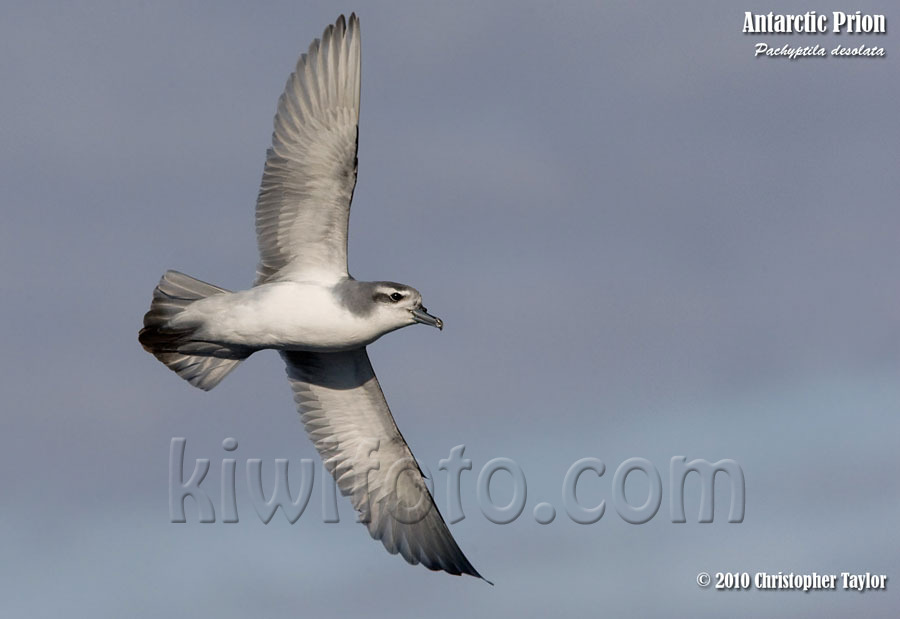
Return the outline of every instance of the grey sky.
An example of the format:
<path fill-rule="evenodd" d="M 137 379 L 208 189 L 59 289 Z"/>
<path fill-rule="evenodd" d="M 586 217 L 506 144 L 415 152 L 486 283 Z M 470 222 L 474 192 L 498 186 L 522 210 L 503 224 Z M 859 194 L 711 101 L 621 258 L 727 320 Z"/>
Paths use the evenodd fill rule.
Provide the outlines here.
<path fill-rule="evenodd" d="M 900 208 L 897 36 L 744 36 L 740 32 L 744 10 L 771 11 L 765 3 L 410 3 L 234 3 L 9 3 L 0 21 L 0 181 L 6 206 L 0 241 L 4 344 L 0 524 L 4 616 L 335 616 L 357 611 L 373 616 L 566 613 L 720 616 L 827 613 L 887 616 L 900 605 L 893 582 L 885 593 L 714 592 L 694 584 L 698 571 L 877 572 L 900 578 L 896 436 L 900 430 Z M 187 437 L 187 457 L 213 460 L 207 492 L 217 499 L 223 438 L 238 438 L 239 475 L 246 458 L 276 459 L 316 457 L 294 409 L 278 355 L 258 354 L 209 394 L 190 388 L 140 349 L 136 335 L 156 279 L 169 267 L 232 289 L 250 285 L 256 261 L 252 214 L 276 101 L 297 56 L 339 13 L 355 10 L 362 16 L 363 70 L 359 181 L 351 220 L 350 271 L 359 279 L 390 279 L 416 286 L 446 329 L 406 328 L 371 346 L 371 360 L 412 451 L 433 471 L 442 508 L 445 479 L 436 462 L 462 443 L 476 470 L 462 477 L 467 519 L 451 527 L 464 552 L 495 587 L 410 567 L 370 540 L 341 499 L 341 524 L 322 524 L 318 488 L 300 522 L 261 524 L 239 491 L 240 525 L 205 525 L 168 523 L 167 476 L 170 437 Z M 681 524 L 669 523 L 667 506 L 646 526 L 626 525 L 610 506 L 612 471 L 629 456 L 648 457 L 667 481 L 667 462 L 676 455 L 741 462 L 747 479 L 747 516 L 742 524 L 726 524 L 727 494 L 718 499 L 715 524 Z M 528 478 L 528 504 L 518 522 L 498 527 L 479 514 L 474 480 L 484 463 L 498 455 L 516 459 Z M 607 515 L 593 526 L 576 526 L 561 512 L 560 483 L 570 464 L 587 455 L 605 460 L 607 475 L 582 481 L 584 503 L 607 499 Z M 762 40 L 781 44 L 880 45 L 886 59 L 753 59 L 753 44 Z M 861 10 L 899 19 L 892 3 L 859 1 L 851 7 L 825 0 L 802 10 Z M 535 524 L 531 509 L 544 500 L 561 513 L 550 526 Z M 498 474 L 497 501 L 510 496 Z"/>

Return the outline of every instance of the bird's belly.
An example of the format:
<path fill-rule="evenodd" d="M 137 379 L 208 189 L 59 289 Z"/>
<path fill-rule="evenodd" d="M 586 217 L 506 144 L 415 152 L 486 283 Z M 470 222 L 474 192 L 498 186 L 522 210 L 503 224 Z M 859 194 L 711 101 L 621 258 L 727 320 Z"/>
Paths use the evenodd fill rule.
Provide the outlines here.
<path fill-rule="evenodd" d="M 367 329 L 356 320 L 348 316 L 346 320 L 334 319 L 339 317 L 304 316 L 305 319 L 275 327 L 269 331 L 261 334 L 266 347 L 284 350 L 299 350 L 324 352 L 349 350 L 369 344 L 380 335 Z"/>
<path fill-rule="evenodd" d="M 256 349 L 270 348 L 282 350 L 337 351 L 354 349 L 372 342 L 382 334 L 370 325 L 338 304 L 329 290 L 316 286 L 305 286 L 293 284 L 274 284 L 266 289 L 259 288 L 223 296 L 215 305 L 207 308 L 203 329 L 205 337 L 219 342 Z"/>

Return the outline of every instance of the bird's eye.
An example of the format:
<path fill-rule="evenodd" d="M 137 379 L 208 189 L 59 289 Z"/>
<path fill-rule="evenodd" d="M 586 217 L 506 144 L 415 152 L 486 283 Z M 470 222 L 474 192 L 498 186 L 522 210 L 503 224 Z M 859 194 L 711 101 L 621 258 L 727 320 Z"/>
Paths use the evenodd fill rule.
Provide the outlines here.
<path fill-rule="evenodd" d="M 391 299 L 396 302 L 402 300 L 403 296 L 400 292 L 395 292 L 390 295 Z"/>

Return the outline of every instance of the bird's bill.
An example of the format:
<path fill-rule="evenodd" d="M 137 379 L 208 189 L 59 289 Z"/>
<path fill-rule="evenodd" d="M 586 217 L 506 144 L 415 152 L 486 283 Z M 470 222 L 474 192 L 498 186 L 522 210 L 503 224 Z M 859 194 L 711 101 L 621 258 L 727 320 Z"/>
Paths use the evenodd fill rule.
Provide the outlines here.
<path fill-rule="evenodd" d="M 414 310 L 410 310 L 413 317 L 416 322 L 435 327 L 442 331 L 443 321 L 439 318 L 428 313 L 426 309 L 423 307 Z"/>

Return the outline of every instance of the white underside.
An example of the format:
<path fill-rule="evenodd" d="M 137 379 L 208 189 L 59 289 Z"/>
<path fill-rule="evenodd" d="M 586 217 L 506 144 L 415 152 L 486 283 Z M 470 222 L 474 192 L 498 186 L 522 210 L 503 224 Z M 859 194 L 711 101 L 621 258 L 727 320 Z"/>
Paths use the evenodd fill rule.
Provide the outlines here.
<path fill-rule="evenodd" d="M 196 327 L 193 338 L 230 345 L 244 346 L 254 349 L 272 348 L 281 350 L 338 351 L 348 350 L 369 344 L 382 335 L 405 325 L 388 323 L 385 316 L 376 311 L 365 317 L 354 314 L 342 305 L 332 291 L 332 285 L 313 282 L 274 282 L 243 291 L 216 295 L 196 301 L 170 322 L 172 327 Z"/>

